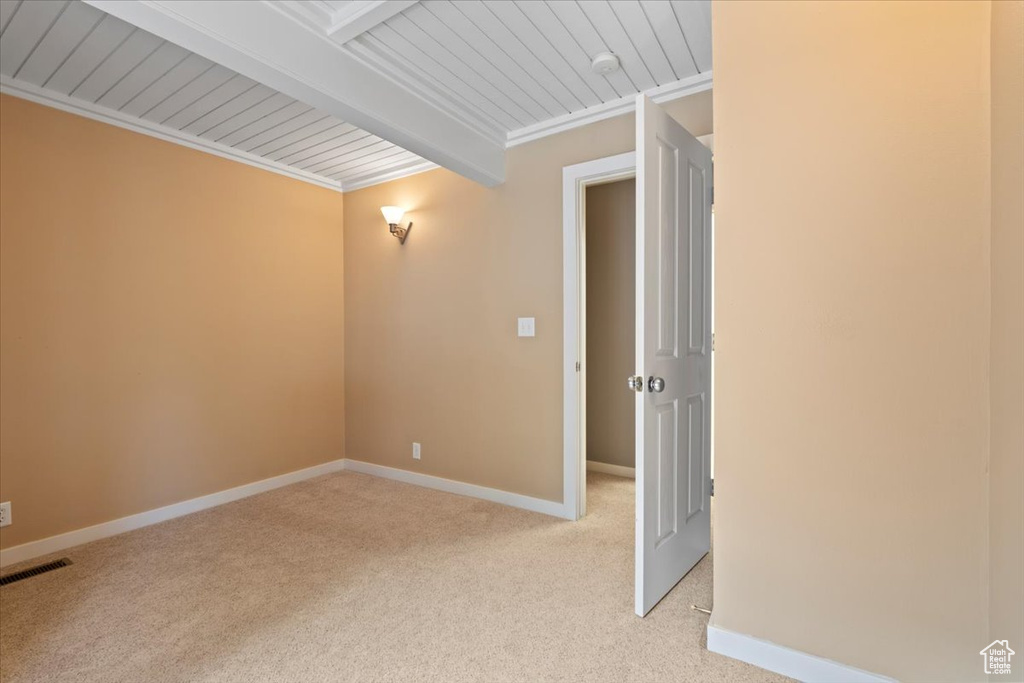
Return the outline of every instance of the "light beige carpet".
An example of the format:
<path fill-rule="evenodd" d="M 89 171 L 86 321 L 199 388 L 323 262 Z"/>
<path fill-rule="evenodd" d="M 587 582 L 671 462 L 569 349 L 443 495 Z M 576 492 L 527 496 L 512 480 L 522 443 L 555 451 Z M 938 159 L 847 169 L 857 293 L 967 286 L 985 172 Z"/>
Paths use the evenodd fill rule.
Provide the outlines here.
<path fill-rule="evenodd" d="M 729 681 L 772 681 L 785 679 L 704 650 L 707 616 L 690 610 L 690 604 L 711 604 L 711 560 L 706 557 L 645 620 L 633 616 L 633 480 L 590 473 L 588 517 L 577 523 L 353 473 L 337 473 L 67 551 L 73 566 L 0 588 L 0 678 L 4 682 L 311 681 Z"/>

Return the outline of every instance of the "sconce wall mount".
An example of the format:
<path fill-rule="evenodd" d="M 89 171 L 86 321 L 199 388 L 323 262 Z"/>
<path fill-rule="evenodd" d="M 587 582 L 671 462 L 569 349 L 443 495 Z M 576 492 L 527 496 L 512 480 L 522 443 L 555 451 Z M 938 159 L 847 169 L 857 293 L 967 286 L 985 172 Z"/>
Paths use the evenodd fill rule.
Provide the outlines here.
<path fill-rule="evenodd" d="M 407 226 L 403 227 L 401 221 L 405 211 L 401 207 L 393 206 L 382 206 L 381 211 L 388 224 L 390 233 L 398 239 L 400 244 L 404 244 L 413 223 L 409 222 Z"/>

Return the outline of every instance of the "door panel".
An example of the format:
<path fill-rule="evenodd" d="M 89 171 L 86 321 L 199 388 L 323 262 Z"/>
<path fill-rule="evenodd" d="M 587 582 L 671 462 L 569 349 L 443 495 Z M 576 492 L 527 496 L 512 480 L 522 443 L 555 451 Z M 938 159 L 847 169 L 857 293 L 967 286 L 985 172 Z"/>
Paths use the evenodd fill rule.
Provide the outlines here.
<path fill-rule="evenodd" d="M 658 137 L 657 148 L 659 167 L 658 208 L 660 215 L 658 230 L 660 246 L 657 293 L 659 305 L 658 315 L 659 343 L 658 356 L 664 358 L 675 358 L 678 354 L 678 311 L 677 297 L 679 280 L 678 244 L 678 222 L 675 218 L 679 203 L 677 178 L 678 162 L 678 150 Z"/>
<path fill-rule="evenodd" d="M 676 520 L 677 498 L 675 469 L 676 463 L 675 452 L 678 439 L 678 413 L 676 401 L 657 407 L 658 433 L 658 456 L 660 485 L 658 491 L 658 529 L 655 544 L 660 545 L 674 534 L 677 528 Z"/>
<path fill-rule="evenodd" d="M 689 483 L 687 513 L 687 522 L 696 514 L 704 510 L 704 499 L 705 478 L 704 469 L 704 395 L 688 397 L 688 416 L 686 440 L 687 446 L 687 461 L 689 468 Z"/>
<path fill-rule="evenodd" d="M 689 201 L 690 215 L 688 228 L 690 246 L 688 254 L 689 296 L 688 310 L 689 344 L 688 353 L 702 355 L 704 351 L 705 329 L 705 271 L 704 267 L 706 228 L 704 221 L 705 208 L 703 198 L 708 195 L 706 189 L 705 174 L 703 170 L 689 163 Z"/>
<path fill-rule="evenodd" d="M 638 98 L 637 114 L 637 371 L 646 378 L 664 380 L 660 392 L 652 380 L 636 398 L 637 448 L 636 613 L 643 616 L 710 550 L 710 346 L 710 244 L 711 152 L 644 95 Z"/>

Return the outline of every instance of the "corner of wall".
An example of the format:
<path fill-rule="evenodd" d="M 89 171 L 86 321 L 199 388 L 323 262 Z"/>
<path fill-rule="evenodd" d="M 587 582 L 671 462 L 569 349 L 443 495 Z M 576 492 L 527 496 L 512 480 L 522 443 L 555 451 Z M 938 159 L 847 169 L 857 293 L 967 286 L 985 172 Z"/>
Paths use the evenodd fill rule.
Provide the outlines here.
<path fill-rule="evenodd" d="M 1004 0 L 991 2 L 991 243 L 990 416 L 988 548 L 989 639 L 1006 639 L 1019 650 L 1024 644 L 1024 196 L 1019 188 L 1024 187 L 1024 0 Z M 1024 660 L 1019 666 L 1017 680 L 1024 680 Z"/>

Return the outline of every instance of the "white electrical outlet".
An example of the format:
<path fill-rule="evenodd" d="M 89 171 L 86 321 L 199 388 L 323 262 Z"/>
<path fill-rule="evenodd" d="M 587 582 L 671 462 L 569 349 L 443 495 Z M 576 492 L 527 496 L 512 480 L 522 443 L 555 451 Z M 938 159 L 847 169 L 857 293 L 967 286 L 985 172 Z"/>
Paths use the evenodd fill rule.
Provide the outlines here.
<path fill-rule="evenodd" d="M 414 442 L 412 446 L 412 455 L 413 459 L 417 460 L 421 460 L 421 443 Z"/>
<path fill-rule="evenodd" d="M 11 512 L 11 502 L 4 502 L 0 504 L 0 527 L 4 527 L 10 525 L 12 521 Z"/>
<path fill-rule="evenodd" d="M 535 318 L 531 317 L 524 317 L 522 318 L 518 318 L 518 337 L 535 337 Z"/>

